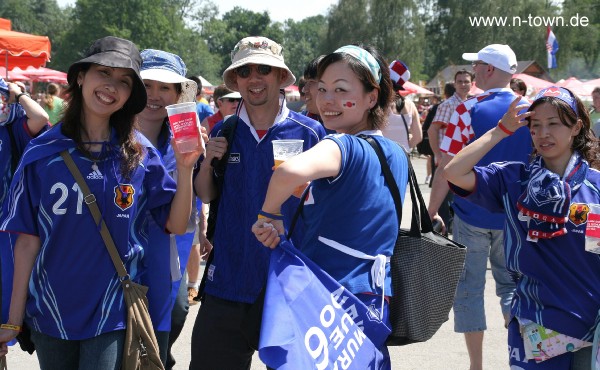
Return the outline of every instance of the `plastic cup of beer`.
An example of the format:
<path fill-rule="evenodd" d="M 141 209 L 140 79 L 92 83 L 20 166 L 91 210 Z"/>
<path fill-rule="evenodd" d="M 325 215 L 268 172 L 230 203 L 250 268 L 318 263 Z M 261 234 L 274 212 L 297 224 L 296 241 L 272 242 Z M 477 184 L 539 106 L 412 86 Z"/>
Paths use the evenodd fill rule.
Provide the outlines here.
<path fill-rule="evenodd" d="M 294 140 L 291 139 L 287 140 L 272 140 L 275 166 L 276 168 L 287 159 L 299 154 L 303 152 L 303 140 Z"/>
<path fill-rule="evenodd" d="M 189 103 L 184 103 L 169 105 L 166 108 L 172 132 L 179 152 L 184 153 L 191 152 L 197 150 L 201 140 L 198 138 L 200 137 L 199 122 L 196 109 L 196 103 L 191 102 Z"/>

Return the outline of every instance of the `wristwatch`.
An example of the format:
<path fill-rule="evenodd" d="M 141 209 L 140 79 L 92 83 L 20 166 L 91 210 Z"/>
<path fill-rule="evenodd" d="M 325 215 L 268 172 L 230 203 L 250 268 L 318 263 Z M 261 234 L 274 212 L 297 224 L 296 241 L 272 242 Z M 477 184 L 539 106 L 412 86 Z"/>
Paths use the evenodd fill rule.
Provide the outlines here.
<path fill-rule="evenodd" d="M 26 95 L 24 96 L 30 97 L 30 95 L 28 93 L 24 92 L 17 94 L 15 99 L 17 104 L 20 104 L 19 99 L 20 101 L 21 96 Z"/>

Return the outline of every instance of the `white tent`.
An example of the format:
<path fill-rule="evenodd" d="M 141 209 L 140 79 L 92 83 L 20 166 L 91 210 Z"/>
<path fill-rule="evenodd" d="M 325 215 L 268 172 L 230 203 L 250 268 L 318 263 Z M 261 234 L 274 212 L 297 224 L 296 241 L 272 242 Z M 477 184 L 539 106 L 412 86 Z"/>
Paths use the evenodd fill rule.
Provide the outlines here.
<path fill-rule="evenodd" d="M 199 78 L 202 83 L 202 86 L 205 87 L 212 87 L 213 85 L 207 80 L 203 77 L 199 75 L 197 77 Z"/>

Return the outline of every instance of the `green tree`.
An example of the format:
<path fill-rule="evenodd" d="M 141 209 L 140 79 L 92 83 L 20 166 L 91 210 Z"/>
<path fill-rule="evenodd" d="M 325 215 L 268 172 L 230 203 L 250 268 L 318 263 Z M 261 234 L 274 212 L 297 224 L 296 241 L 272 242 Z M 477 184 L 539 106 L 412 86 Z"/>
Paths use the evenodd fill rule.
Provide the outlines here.
<path fill-rule="evenodd" d="M 285 21 L 284 26 L 284 36 L 282 42 L 284 46 L 284 56 L 287 66 L 290 68 L 297 78 L 302 77 L 306 64 L 319 55 L 323 54 L 321 44 L 326 31 L 326 20 L 324 16 L 318 15 L 319 16 L 310 17 L 297 22 L 291 19 Z"/>
<path fill-rule="evenodd" d="M 566 24 L 564 27 L 555 27 L 554 32 L 561 46 L 557 55 L 559 69 L 565 77 L 576 75 L 582 78 L 597 78 L 600 74 L 600 4 L 595 0 L 565 0 L 563 4 L 563 10 L 561 14 Z M 571 24 L 569 23 L 577 19 L 581 20 L 585 16 L 590 23 L 586 26 Z"/>
<path fill-rule="evenodd" d="M 418 81 L 422 75 L 424 67 L 424 60 L 425 26 L 422 21 L 423 17 L 415 0 L 371 0 L 371 28 L 373 32 L 373 43 L 390 62 L 395 59 L 399 59 L 407 64 L 411 72 L 411 81 Z"/>
<path fill-rule="evenodd" d="M 357 42 L 371 43 L 371 36 L 370 21 L 368 13 L 369 0 L 339 0 L 338 4 L 331 7 L 328 13 L 328 26 L 326 35 L 324 41 L 323 49 L 329 53 L 344 45 L 351 44 Z"/>
<path fill-rule="evenodd" d="M 222 73 L 231 63 L 231 52 L 239 40 L 245 37 L 252 36 L 265 36 L 277 42 L 281 43 L 284 37 L 284 33 L 280 23 L 272 23 L 269 14 L 265 12 L 260 13 L 247 10 L 240 7 L 235 7 L 230 11 L 224 14 L 221 20 L 218 17 L 218 12 L 209 4 L 196 14 L 195 19 L 204 21 L 201 25 L 195 27 L 201 29 L 200 36 L 205 40 L 211 61 L 215 63 L 220 63 L 218 68 L 213 68 L 218 71 L 218 82 L 222 81 L 220 77 Z"/>
<path fill-rule="evenodd" d="M 181 28 L 172 25 L 174 7 L 168 7 L 164 0 L 132 0 L 128 1 L 114 0 L 78 0 L 75 6 L 72 17 L 73 25 L 67 32 L 63 41 L 64 52 L 58 56 L 58 62 L 67 65 L 80 58 L 93 40 L 109 35 L 125 38 L 135 42 L 142 49 L 148 47 L 165 49 L 175 37 L 173 31 Z"/>
<path fill-rule="evenodd" d="M 550 1 L 524 0 L 516 3 L 506 0 L 485 1 L 473 0 L 438 0 L 432 7 L 434 16 L 427 26 L 426 61 L 426 69 L 432 75 L 447 64 L 467 64 L 462 58 L 463 52 L 476 52 L 485 46 L 493 43 L 508 44 L 514 50 L 518 60 L 536 60 L 543 66 L 546 59 L 545 38 L 546 27 L 533 27 L 528 23 L 523 22 L 519 25 L 518 20 L 528 20 L 528 15 L 547 18 L 557 14 L 558 8 Z M 476 24 L 472 23 L 476 17 L 490 19 L 495 16 L 505 17 L 507 23 L 505 26 Z"/>

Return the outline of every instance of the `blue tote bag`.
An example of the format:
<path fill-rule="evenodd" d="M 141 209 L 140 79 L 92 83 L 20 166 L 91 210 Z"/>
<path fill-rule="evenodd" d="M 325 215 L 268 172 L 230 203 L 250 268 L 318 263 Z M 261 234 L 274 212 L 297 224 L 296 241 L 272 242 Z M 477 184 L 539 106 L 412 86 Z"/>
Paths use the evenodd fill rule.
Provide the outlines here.
<path fill-rule="evenodd" d="M 283 238 L 281 244 L 272 251 L 267 281 L 259 347 L 259 357 L 269 367 L 280 369 L 378 369 L 383 360 L 383 356 L 378 348 L 384 344 L 390 332 L 390 328 L 380 321 L 378 312 L 372 310 L 300 252 L 288 241 Z"/>

